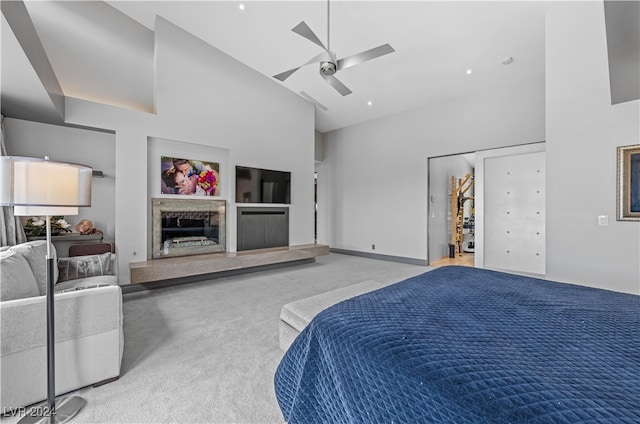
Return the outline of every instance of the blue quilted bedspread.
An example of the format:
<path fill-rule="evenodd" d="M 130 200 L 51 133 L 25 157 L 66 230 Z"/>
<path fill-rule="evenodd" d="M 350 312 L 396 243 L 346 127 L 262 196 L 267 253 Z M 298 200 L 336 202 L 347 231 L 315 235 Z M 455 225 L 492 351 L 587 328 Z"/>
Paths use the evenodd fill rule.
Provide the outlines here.
<path fill-rule="evenodd" d="M 282 359 L 275 376 L 276 395 L 285 419 L 290 423 L 607 423 L 640 423 L 640 296 L 620 293 L 472 268 L 443 267 L 340 303 L 318 314 L 299 336 Z"/>

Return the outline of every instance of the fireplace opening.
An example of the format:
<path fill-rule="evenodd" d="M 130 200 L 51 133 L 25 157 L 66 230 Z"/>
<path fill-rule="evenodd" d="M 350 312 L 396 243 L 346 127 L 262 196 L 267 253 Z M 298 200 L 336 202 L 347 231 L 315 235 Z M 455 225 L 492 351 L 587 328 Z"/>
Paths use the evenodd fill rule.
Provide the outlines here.
<path fill-rule="evenodd" d="M 162 240 L 164 249 L 176 247 L 217 245 L 219 242 L 219 220 L 217 213 L 197 212 L 162 211 Z"/>
<path fill-rule="evenodd" d="M 154 258 L 174 256 L 181 256 L 226 251 L 225 234 L 225 215 L 226 209 L 224 200 L 213 200 L 153 199 L 153 254 Z"/>

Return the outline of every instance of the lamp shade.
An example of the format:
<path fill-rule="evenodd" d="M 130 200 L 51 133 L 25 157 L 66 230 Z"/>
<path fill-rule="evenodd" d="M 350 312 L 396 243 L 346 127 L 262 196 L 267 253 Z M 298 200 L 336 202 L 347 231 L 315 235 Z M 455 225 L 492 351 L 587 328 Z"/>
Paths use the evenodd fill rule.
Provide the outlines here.
<path fill-rule="evenodd" d="M 91 206 L 91 186 L 92 168 L 82 165 L 65 163 L 53 161 L 47 159 L 7 156 L 0 156 L 0 206 L 14 206 L 14 215 L 78 215 L 78 207 Z"/>

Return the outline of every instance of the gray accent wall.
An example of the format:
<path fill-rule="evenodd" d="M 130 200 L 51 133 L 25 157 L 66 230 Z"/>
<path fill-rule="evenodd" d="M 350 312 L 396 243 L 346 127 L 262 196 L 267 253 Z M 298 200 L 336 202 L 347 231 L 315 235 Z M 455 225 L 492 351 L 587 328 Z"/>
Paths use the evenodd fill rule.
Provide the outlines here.
<path fill-rule="evenodd" d="M 89 219 L 94 223 L 94 227 L 102 231 L 106 242 L 114 242 L 116 233 L 115 212 L 115 137 L 113 133 L 93 131 L 85 129 L 66 127 L 9 118 L 5 118 L 5 140 L 8 153 L 15 156 L 38 157 L 48 156 L 52 160 L 67 162 L 78 163 L 89 166 L 95 170 L 103 172 L 103 178 L 93 177 L 92 182 L 92 206 L 79 208 L 79 214 L 75 216 L 66 216 L 65 219 L 74 227 L 81 219 Z"/>

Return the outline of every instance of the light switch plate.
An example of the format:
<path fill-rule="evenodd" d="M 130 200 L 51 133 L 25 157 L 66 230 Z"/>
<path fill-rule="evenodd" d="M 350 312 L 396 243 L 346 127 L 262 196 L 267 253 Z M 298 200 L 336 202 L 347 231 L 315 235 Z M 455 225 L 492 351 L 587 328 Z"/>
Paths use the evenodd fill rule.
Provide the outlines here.
<path fill-rule="evenodd" d="M 608 226 L 608 216 L 606 215 L 600 215 L 596 218 L 598 218 L 598 226 Z"/>

